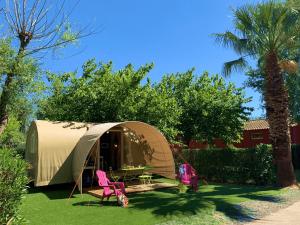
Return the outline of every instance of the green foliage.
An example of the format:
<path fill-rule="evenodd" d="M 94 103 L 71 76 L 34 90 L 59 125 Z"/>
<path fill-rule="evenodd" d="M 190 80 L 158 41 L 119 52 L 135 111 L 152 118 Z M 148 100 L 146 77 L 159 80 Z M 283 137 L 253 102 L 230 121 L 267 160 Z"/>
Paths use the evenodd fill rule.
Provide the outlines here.
<path fill-rule="evenodd" d="M 286 85 L 288 89 L 289 95 L 289 109 L 291 116 L 292 119 L 297 122 L 300 122 L 300 73 L 296 74 L 298 75 L 287 76 L 286 81 Z"/>
<path fill-rule="evenodd" d="M 1 92 L 5 84 L 5 79 L 8 73 L 14 72 L 15 76 L 10 88 L 10 96 L 7 108 L 9 115 L 13 114 L 15 118 L 21 122 L 21 126 L 20 128 L 24 131 L 29 122 L 30 118 L 34 112 L 34 106 L 37 102 L 39 98 L 40 93 L 44 90 L 44 87 L 39 68 L 37 62 L 33 59 L 28 57 L 24 57 L 18 60 L 18 62 L 16 65 L 16 56 L 17 54 L 13 48 L 12 43 L 10 39 L 0 39 L 0 90 Z M 13 72 L 12 70 L 15 64 L 15 69 Z"/>
<path fill-rule="evenodd" d="M 182 113 L 180 119 L 180 123 L 178 127 L 186 141 L 193 139 L 201 141 L 206 141 L 210 143 L 216 138 L 220 138 L 227 143 L 231 143 L 240 139 L 240 134 L 242 133 L 244 124 L 248 117 L 252 109 L 243 105 L 251 100 L 246 98 L 243 89 L 234 87 L 236 86 L 232 83 L 226 84 L 225 80 L 217 75 L 209 76 L 208 72 L 200 76 L 195 76 L 193 69 L 185 73 L 168 75 L 162 78 L 162 82 L 157 86 L 162 87 L 166 87 L 170 96 L 175 97 L 182 109 Z"/>
<path fill-rule="evenodd" d="M 299 1 L 290 0 L 285 3 L 271 0 L 257 4 L 247 5 L 240 7 L 233 11 L 235 33 L 228 31 L 220 34 L 216 34 L 216 40 L 225 47 L 233 49 L 238 55 L 239 59 L 230 61 L 224 64 L 224 74 L 228 75 L 234 71 L 242 69 L 246 69 L 248 77 L 246 84 L 248 86 L 254 88 L 264 95 L 265 75 L 265 57 L 272 52 L 276 53 L 279 61 L 284 60 L 292 60 L 299 61 L 299 45 L 300 37 L 299 33 L 300 29 L 300 12 Z M 299 78 L 299 74 L 295 74 L 291 75 L 284 71 L 282 71 L 285 77 L 286 85 L 289 91 L 289 108 L 293 119 L 299 121 L 300 117 L 299 106 L 300 85 Z M 250 58 L 257 60 L 257 69 L 250 68 L 247 61 Z"/>
<path fill-rule="evenodd" d="M 297 73 L 292 75 L 284 74 L 285 82 L 285 84 L 288 90 L 289 98 L 289 106 L 290 116 L 294 122 L 300 122 L 300 74 L 298 71 Z M 246 74 L 248 78 L 246 82 L 245 81 L 245 85 L 254 89 L 263 95 L 264 95 L 264 77 L 265 77 L 262 66 L 258 64 L 257 69 L 250 68 L 247 72 Z M 292 56 L 289 57 L 293 58 Z"/>
<path fill-rule="evenodd" d="M 129 63 L 125 68 L 115 72 L 112 71 L 112 63 L 104 64 L 96 64 L 95 60 L 90 60 L 83 65 L 83 74 L 78 79 L 75 73 L 66 73 L 62 75 L 48 74 L 50 85 L 50 96 L 45 98 L 40 105 L 39 118 L 54 120 L 65 120 L 95 122 L 110 122 L 115 121 L 138 120 L 151 124 L 157 127 L 167 136 L 169 140 L 173 140 L 178 131 L 175 126 L 179 123 L 179 118 L 181 111 L 177 103 L 175 98 L 170 97 L 164 89 L 158 89 L 150 84 L 149 80 L 143 86 L 142 81 L 146 76 L 153 66 L 152 64 L 143 66 L 136 70 Z"/>
<path fill-rule="evenodd" d="M 291 4 L 287 5 L 281 2 L 272 0 L 266 2 L 250 5 L 245 5 L 234 10 L 234 25 L 236 32 L 236 34 L 229 31 L 215 35 L 217 41 L 221 43 L 224 47 L 231 48 L 240 56 L 239 59 L 228 62 L 224 64 L 224 74 L 228 75 L 235 70 L 244 69 L 248 67 L 247 58 L 251 57 L 257 60 L 260 65 L 264 68 L 265 58 L 269 53 L 273 52 L 280 57 L 279 60 L 285 59 L 289 59 L 289 56 L 294 56 L 298 51 L 298 45 L 300 38 L 299 34 L 300 28 L 300 11 Z"/>
<path fill-rule="evenodd" d="M 6 128 L 0 137 L 0 146 L 3 147 L 16 150 L 18 154 L 24 156 L 25 142 L 25 135 L 24 133 L 20 131 L 21 127 L 21 122 L 16 119 L 16 117 L 12 116 L 9 119 L 8 124 Z"/>
<path fill-rule="evenodd" d="M 292 145 L 292 158 L 294 169 L 300 169 L 300 145 Z"/>
<path fill-rule="evenodd" d="M 254 183 L 260 185 L 274 184 L 275 180 L 275 171 L 272 159 L 272 150 L 270 146 L 264 145 L 260 145 L 255 148 L 247 149 L 236 149 L 232 148 L 224 149 L 191 150 L 185 150 L 184 153 L 187 157 L 193 158 L 193 166 L 198 172 L 202 176 L 206 177 L 208 180 L 220 182 L 238 183 L 242 184 L 247 183 Z"/>
<path fill-rule="evenodd" d="M 26 169 L 27 164 L 19 156 L 14 153 L 11 149 L 1 148 L 0 151 L 0 224 L 5 224 L 13 218 L 13 222 L 19 219 L 18 211 L 21 203 L 21 200 L 26 192 L 26 185 L 28 181 Z"/>
<path fill-rule="evenodd" d="M 136 70 L 130 64 L 123 69 L 115 72 L 112 69 L 112 63 L 104 64 L 96 64 L 95 60 L 89 60 L 83 66 L 83 74 L 79 77 L 74 73 L 67 73 L 59 75 L 49 73 L 48 77 L 50 82 L 49 95 L 41 102 L 38 117 L 42 119 L 96 122 L 106 122 L 132 120 L 138 120 L 154 125 L 164 133 L 170 141 L 174 141 L 175 137 L 179 134 L 183 135 L 186 140 L 192 138 L 211 141 L 215 138 L 221 138 L 227 142 L 235 141 L 239 139 L 245 121 L 251 110 L 243 105 L 251 99 L 246 99 L 242 89 L 237 88 L 231 83 L 227 85 L 223 79 L 216 75 L 211 77 L 206 73 L 199 77 L 193 74 L 193 70 L 180 74 L 164 76 L 161 82 L 152 84 L 150 80 L 143 81 L 153 66 L 152 64 L 143 66 Z"/>

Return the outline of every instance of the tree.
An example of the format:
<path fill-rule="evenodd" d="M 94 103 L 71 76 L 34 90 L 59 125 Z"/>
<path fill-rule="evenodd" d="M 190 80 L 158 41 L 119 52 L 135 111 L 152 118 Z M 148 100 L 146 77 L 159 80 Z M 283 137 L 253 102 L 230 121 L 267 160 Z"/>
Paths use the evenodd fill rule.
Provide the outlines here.
<path fill-rule="evenodd" d="M 184 73 L 172 74 L 163 77 L 161 82 L 158 86 L 161 88 L 166 88 L 170 96 L 175 97 L 182 110 L 182 112 L 178 126 L 185 143 L 187 143 L 192 139 L 212 144 L 214 139 L 221 139 L 228 144 L 240 140 L 244 124 L 250 114 L 252 109 L 243 105 L 251 100 L 245 97 L 243 89 L 235 87 L 233 83 L 226 84 L 223 78 L 222 78 L 217 75 L 210 76 L 207 72 L 200 76 L 196 76 L 193 69 Z"/>
<path fill-rule="evenodd" d="M 179 121 L 181 110 L 178 105 L 175 98 L 170 97 L 163 88 L 158 90 L 153 86 L 149 80 L 144 84 L 141 83 L 153 66 L 152 64 L 143 66 L 136 70 L 130 64 L 115 73 L 112 69 L 112 63 L 104 64 L 98 64 L 93 60 L 89 60 L 83 66 L 83 75 L 78 77 L 75 73 L 65 73 L 61 75 L 49 74 L 49 79 L 50 83 L 48 95 L 41 101 L 39 109 L 38 118 L 44 119 L 68 121 L 105 122 L 110 122 L 132 120 L 137 120 L 146 122 L 159 128 L 171 142 L 178 132 L 176 126 Z"/>
<path fill-rule="evenodd" d="M 289 109 L 291 121 L 290 120 L 291 123 L 296 122 L 300 123 L 300 74 L 297 70 L 297 73 L 290 75 L 286 73 L 284 76 L 285 84 L 287 88 L 288 92 L 289 100 Z M 257 68 L 255 69 L 251 68 L 247 71 L 246 75 L 248 76 L 247 82 L 246 80 L 245 85 L 254 89 L 263 95 L 264 93 L 264 79 L 265 75 L 263 75 L 264 73 L 263 68 Z M 262 98 L 262 102 L 263 100 L 265 98 Z"/>
<path fill-rule="evenodd" d="M 3 133 L 0 137 L 0 144 L 1 148 L 15 149 L 18 154 L 24 157 L 25 141 L 25 137 L 24 133 L 20 132 L 21 124 L 22 123 L 15 118 L 17 117 L 11 116 L 10 115 L 10 119 L 8 123 L 7 127 Z"/>
<path fill-rule="evenodd" d="M 225 46 L 233 49 L 241 58 L 228 62 L 224 64 L 224 74 L 228 75 L 234 70 L 240 70 L 247 67 L 247 57 L 251 57 L 257 60 L 264 70 L 263 86 L 266 113 L 270 128 L 270 140 L 272 144 L 274 159 L 277 169 L 277 181 L 280 186 L 287 186 L 295 184 L 296 181 L 291 160 L 291 142 L 289 126 L 288 92 L 284 84 L 284 78 L 283 65 L 290 64 L 290 68 L 294 63 L 282 57 L 286 55 L 294 55 L 298 51 L 300 38 L 299 36 L 300 22 L 299 11 L 294 8 L 288 7 L 283 3 L 272 1 L 255 5 L 246 5 L 234 10 L 234 24 L 237 34 L 228 31 L 221 34 L 216 34 L 217 41 L 221 42 Z"/>
<path fill-rule="evenodd" d="M 155 126 L 162 131 L 170 142 L 177 142 L 176 138 L 179 133 L 187 141 L 192 138 L 202 141 L 211 141 L 216 138 L 221 138 L 227 143 L 238 140 L 243 129 L 244 122 L 249 114 L 249 109 L 243 105 L 250 100 L 245 98 L 242 89 L 237 88 L 232 84 L 226 85 L 224 80 L 216 75 L 211 77 L 206 73 L 199 77 L 195 76 L 192 70 L 182 74 L 164 76 L 160 82 L 152 84 L 149 79 L 144 83 L 142 82 L 153 66 L 152 64 L 143 66 L 136 70 L 130 64 L 123 69 L 115 72 L 112 69 L 112 63 L 104 64 L 98 64 L 93 60 L 89 60 L 83 66 L 83 76 L 78 76 L 74 73 L 65 73 L 61 75 L 49 74 L 50 85 L 48 94 L 40 104 L 38 118 L 42 119 L 93 122 L 107 122 L 133 120 L 143 121 Z"/>
<path fill-rule="evenodd" d="M 300 123 L 300 74 L 297 74 L 297 76 L 288 76 L 286 80 L 286 86 L 288 87 L 289 95 L 289 108 L 291 113 L 291 117 L 292 117 L 294 122 L 296 122 Z"/>
<path fill-rule="evenodd" d="M 29 58 L 27 56 L 50 49 L 58 48 L 75 41 L 89 34 L 85 33 L 86 28 L 73 32 L 68 21 L 70 13 L 64 14 L 64 9 L 65 1 L 56 5 L 59 6 L 51 12 L 47 0 L 34 0 L 30 1 L 24 0 L 7 0 L 4 8 L 4 13 L 6 25 L 11 33 L 12 37 L 17 44 L 17 49 L 15 54 L 10 58 L 11 62 L 8 69 L 1 73 L 4 80 L 0 97 L 0 134 L 3 132 L 8 122 L 9 110 L 10 103 L 15 93 L 17 93 L 15 88 L 19 89 L 22 84 L 15 81 L 22 77 L 20 65 Z"/>
<path fill-rule="evenodd" d="M 24 133 L 25 128 L 28 124 L 29 117 L 34 112 L 33 105 L 36 101 L 38 96 L 43 89 L 43 83 L 39 67 L 37 61 L 27 56 L 20 61 L 16 70 L 17 75 L 11 84 L 10 93 L 10 98 L 8 102 L 7 111 L 9 115 L 20 122 L 20 128 Z M 15 56 L 17 54 L 11 45 L 11 39 L 6 39 L 2 38 L 4 39 L 0 39 L 0 86 L 3 87 L 5 83 L 6 78 L 6 74 L 10 73 L 12 64 L 14 63 Z"/>

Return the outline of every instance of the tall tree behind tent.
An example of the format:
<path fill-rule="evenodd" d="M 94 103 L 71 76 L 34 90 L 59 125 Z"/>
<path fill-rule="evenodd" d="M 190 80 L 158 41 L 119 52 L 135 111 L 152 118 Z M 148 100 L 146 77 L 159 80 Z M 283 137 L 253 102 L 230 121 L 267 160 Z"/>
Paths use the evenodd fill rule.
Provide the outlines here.
<path fill-rule="evenodd" d="M 238 88 L 232 83 L 227 84 L 223 78 L 217 75 L 211 75 L 207 72 L 205 72 L 201 75 L 196 75 L 194 69 L 193 69 L 183 73 L 171 74 L 163 76 L 162 81 L 155 87 L 162 90 L 166 89 L 169 96 L 175 98 L 182 110 L 182 113 L 180 117 L 180 122 L 177 126 L 181 133 L 184 143 L 188 144 L 192 140 L 196 140 L 200 142 L 206 142 L 212 145 L 213 139 L 222 139 L 226 144 L 230 144 L 236 141 L 240 140 L 243 130 L 244 124 L 253 109 L 244 105 L 252 100 L 249 98 L 245 98 L 244 88 Z"/>
<path fill-rule="evenodd" d="M 178 142 L 178 134 L 186 139 L 195 138 L 202 141 L 209 141 L 215 138 L 222 138 L 228 143 L 238 140 L 243 130 L 244 123 L 251 110 L 243 105 L 251 99 L 245 98 L 244 89 L 236 88 L 234 84 L 227 84 L 223 78 L 216 75 L 211 76 L 207 73 L 197 76 L 192 69 L 185 73 L 165 75 L 159 83 L 151 83 L 150 78 L 143 82 L 152 68 L 152 64 L 135 69 L 130 64 L 120 70 L 114 71 L 112 63 L 98 63 L 94 60 L 89 60 L 83 66 L 83 73 L 80 77 L 76 73 L 49 74 L 49 96 L 46 96 L 40 104 L 38 118 L 43 119 L 66 121 L 106 122 L 136 120 L 145 122 L 155 126 L 163 132 L 170 142 Z"/>
<path fill-rule="evenodd" d="M 142 84 L 142 80 L 147 76 L 153 65 L 149 64 L 136 69 L 130 64 L 124 68 L 117 71 L 113 71 L 113 67 L 111 62 L 106 64 L 97 64 L 95 60 L 89 60 L 83 66 L 83 75 L 78 77 L 75 73 L 53 74 L 49 74 L 50 87 L 49 85 L 50 96 L 47 96 L 40 104 L 38 118 L 41 119 L 95 122 L 101 123 L 115 121 L 126 121 L 130 120 L 135 121 L 139 120 L 155 126 L 163 132 L 170 142 L 173 140 L 179 131 L 175 126 L 180 122 L 179 117 L 181 113 L 181 109 L 178 105 L 174 97 L 171 98 L 167 95 L 166 90 L 156 90 L 152 85 L 148 78 L 146 84 Z"/>

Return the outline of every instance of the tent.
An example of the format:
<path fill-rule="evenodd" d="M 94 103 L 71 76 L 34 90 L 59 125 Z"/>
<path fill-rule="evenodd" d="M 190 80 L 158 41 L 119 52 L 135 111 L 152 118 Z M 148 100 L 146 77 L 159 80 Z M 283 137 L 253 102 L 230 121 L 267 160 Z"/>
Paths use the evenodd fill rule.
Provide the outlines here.
<path fill-rule="evenodd" d="M 35 186 L 40 186 L 63 183 L 67 183 L 80 180 L 84 170 L 89 168 L 88 161 L 92 153 L 96 155 L 96 164 L 97 168 L 105 167 L 105 159 L 118 170 L 123 164 L 132 165 L 143 165 L 150 166 L 152 173 L 173 179 L 175 176 L 175 167 L 172 152 L 166 139 L 160 131 L 151 125 L 142 122 L 134 121 L 95 124 L 68 122 L 56 122 L 37 120 L 32 123 L 28 131 L 25 156 L 26 160 L 31 164 L 30 175 L 33 180 Z M 105 137 L 110 137 L 109 142 L 115 147 L 109 148 L 105 141 Z M 100 161 L 104 159 L 104 164 Z M 111 152 L 116 151 L 116 153 Z"/>

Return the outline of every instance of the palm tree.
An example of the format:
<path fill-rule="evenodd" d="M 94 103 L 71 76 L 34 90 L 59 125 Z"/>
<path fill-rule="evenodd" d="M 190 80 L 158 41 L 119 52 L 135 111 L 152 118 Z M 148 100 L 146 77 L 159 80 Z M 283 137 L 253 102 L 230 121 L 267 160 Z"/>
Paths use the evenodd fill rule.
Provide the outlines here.
<path fill-rule="evenodd" d="M 277 181 L 280 186 L 289 186 L 296 183 L 291 157 L 291 142 L 289 126 L 288 93 L 284 81 L 284 77 L 287 73 L 295 71 L 295 62 L 284 56 L 290 56 L 299 53 L 300 35 L 300 14 L 299 10 L 283 3 L 272 1 L 253 5 L 246 5 L 234 10 L 234 19 L 235 33 L 228 31 L 221 34 L 216 34 L 216 40 L 226 47 L 231 48 L 241 57 L 239 59 L 224 63 L 223 71 L 224 75 L 229 75 L 233 70 L 237 71 L 248 67 L 247 59 L 251 58 L 257 60 L 259 65 L 263 68 L 264 90 L 263 94 L 265 103 L 266 113 L 270 129 L 270 140 L 272 145 L 274 161 L 277 169 Z"/>

